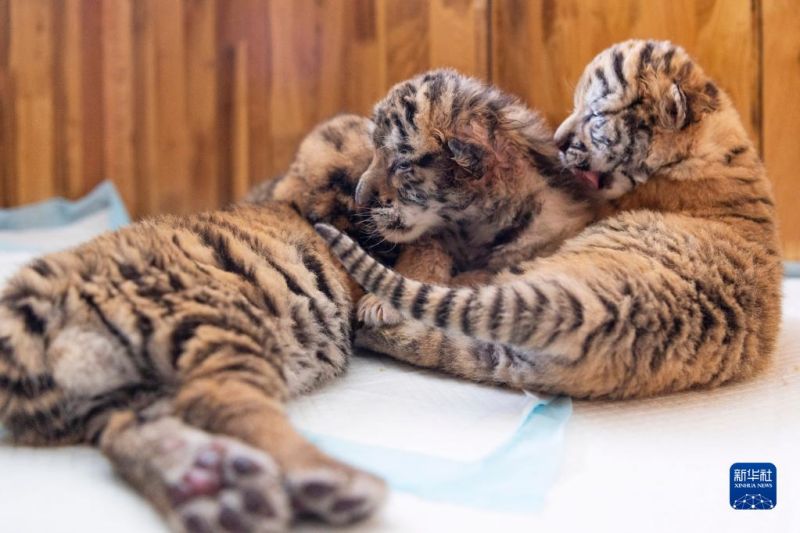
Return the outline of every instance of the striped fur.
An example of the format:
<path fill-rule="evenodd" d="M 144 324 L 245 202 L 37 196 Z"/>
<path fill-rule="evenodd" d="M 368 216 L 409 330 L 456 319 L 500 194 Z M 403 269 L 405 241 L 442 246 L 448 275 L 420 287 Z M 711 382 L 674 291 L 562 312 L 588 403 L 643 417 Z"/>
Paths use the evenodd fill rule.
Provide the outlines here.
<path fill-rule="evenodd" d="M 356 288 L 300 211 L 308 205 L 321 211 L 318 217 L 354 231 L 338 205 L 321 186 L 316 191 L 281 191 L 287 202 L 261 201 L 185 217 L 161 216 L 100 237 L 80 247 L 36 260 L 13 277 L 0 297 L 0 420 L 18 444 L 48 445 L 85 442 L 100 445 L 117 469 L 162 511 L 175 531 L 276 531 L 285 529 L 294 515 L 310 514 L 339 525 L 368 515 L 382 501 L 383 484 L 375 478 L 324 455 L 289 426 L 281 404 L 344 372 L 352 347 L 351 317 Z M 301 151 L 291 173 L 273 189 L 279 194 L 284 183 L 300 179 L 314 163 L 319 168 L 339 167 L 353 185 L 360 172 L 352 171 L 358 160 Z M 341 131 L 345 148 L 349 129 L 338 130 L 336 121 L 325 132 Z M 319 144 L 319 130 L 303 146 Z M 344 177 L 329 186 L 347 189 Z"/>
<path fill-rule="evenodd" d="M 556 133 L 565 164 L 598 188 L 597 195 L 614 200 L 605 218 L 571 239 L 552 256 L 524 262 L 496 277 L 494 284 L 476 288 L 450 288 L 407 279 L 373 261 L 346 236 L 327 226 L 317 227 L 358 282 L 415 321 L 363 332 L 362 343 L 418 365 L 444 369 L 467 378 L 589 398 L 631 398 L 699 387 L 712 387 L 751 376 L 768 363 L 774 347 L 780 315 L 780 257 L 771 189 L 762 165 L 729 99 L 682 50 L 666 42 L 629 41 L 602 52 L 587 68 L 577 88 L 575 110 Z"/>

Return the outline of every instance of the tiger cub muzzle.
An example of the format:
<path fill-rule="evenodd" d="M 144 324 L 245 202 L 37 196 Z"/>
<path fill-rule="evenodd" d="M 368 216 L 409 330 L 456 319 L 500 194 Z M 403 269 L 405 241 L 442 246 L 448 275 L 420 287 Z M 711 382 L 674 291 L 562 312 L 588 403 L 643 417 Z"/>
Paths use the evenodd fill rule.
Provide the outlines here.
<path fill-rule="evenodd" d="M 367 210 L 369 222 L 373 225 L 376 232 L 391 242 L 406 242 L 414 240 L 438 226 L 440 221 L 437 215 L 431 192 L 427 190 L 425 177 L 411 160 L 396 158 L 390 161 L 385 155 L 379 152 L 375 155 L 371 164 L 361 177 L 355 190 L 355 199 L 358 207 Z"/>

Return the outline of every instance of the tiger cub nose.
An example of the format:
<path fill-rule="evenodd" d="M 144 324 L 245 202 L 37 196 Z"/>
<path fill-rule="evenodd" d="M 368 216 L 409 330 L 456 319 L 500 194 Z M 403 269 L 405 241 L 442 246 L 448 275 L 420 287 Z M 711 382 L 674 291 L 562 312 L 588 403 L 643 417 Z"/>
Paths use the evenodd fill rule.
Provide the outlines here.
<path fill-rule="evenodd" d="M 362 178 L 357 185 L 355 193 L 355 202 L 358 207 L 369 207 L 374 204 L 377 196 L 377 191 L 369 185 L 367 181 Z"/>

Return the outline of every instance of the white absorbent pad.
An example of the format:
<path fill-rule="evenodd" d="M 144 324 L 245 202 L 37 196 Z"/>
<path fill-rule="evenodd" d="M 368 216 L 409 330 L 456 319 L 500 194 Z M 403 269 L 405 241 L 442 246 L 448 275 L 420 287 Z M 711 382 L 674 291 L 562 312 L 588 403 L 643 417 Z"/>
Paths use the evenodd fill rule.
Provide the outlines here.
<path fill-rule="evenodd" d="M 784 318 L 774 363 L 764 373 L 748 381 L 709 391 L 693 391 L 656 398 L 618 402 L 576 402 L 564 434 L 564 458 L 552 487 L 547 477 L 559 464 L 561 431 L 570 405 L 559 400 L 543 405 L 540 400 L 508 391 L 461 382 L 377 358 L 356 357 L 347 375 L 288 407 L 295 423 L 328 452 L 386 475 L 394 489 L 384 510 L 373 519 L 343 531 L 394 533 L 417 532 L 566 531 L 671 533 L 675 531 L 800 532 L 800 408 L 800 278 L 784 281 Z M 34 533 L 138 533 L 167 531 L 149 504 L 115 476 L 101 454 L 87 447 L 34 449 L 0 446 L 0 531 Z M 777 508 L 767 511 L 735 511 L 728 504 L 729 466 L 741 461 L 771 462 L 778 468 Z M 0 238 L 0 267 L 31 258 L 36 252 L 10 247 Z M 64 244 L 59 230 L 86 219 L 82 217 L 61 220 L 46 241 Z M 90 225 L 79 241 L 114 226 L 107 222 Z M 303 523 L 298 531 L 320 533 L 331 530 L 323 524 Z M 0 231 L 8 230 L 8 214 L 0 212 Z M 14 215 L 15 232 L 23 226 Z"/>
<path fill-rule="evenodd" d="M 362 356 L 353 359 L 347 375 L 318 392 L 297 400 L 288 406 L 291 418 L 314 442 L 333 455 L 381 475 L 393 488 L 429 499 L 491 509 L 521 512 L 538 509 L 557 471 L 565 423 L 571 411 L 571 402 L 565 398 L 553 400 L 534 395 L 475 384 L 417 369 L 382 358 L 370 358 Z"/>
<path fill-rule="evenodd" d="M 498 510 L 529 511 L 539 508 L 556 472 L 561 454 L 563 429 L 571 411 L 571 402 L 466 382 L 361 353 L 353 359 L 346 375 L 287 406 L 291 418 L 304 434 L 330 454 L 382 476 L 392 488 L 426 499 Z M 77 245 L 101 233 L 124 225 L 129 219 L 112 184 L 104 183 L 83 199 L 74 203 L 59 199 L 12 210 L 0 210 L 0 281 L 37 255 Z"/>

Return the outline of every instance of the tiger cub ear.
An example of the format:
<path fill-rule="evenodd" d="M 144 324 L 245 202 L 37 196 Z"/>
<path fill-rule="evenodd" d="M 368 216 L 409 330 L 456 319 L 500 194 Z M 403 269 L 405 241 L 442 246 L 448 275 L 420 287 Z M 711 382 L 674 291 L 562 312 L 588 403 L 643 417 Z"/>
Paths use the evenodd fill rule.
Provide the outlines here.
<path fill-rule="evenodd" d="M 477 144 L 466 141 L 456 138 L 451 138 L 447 141 L 447 145 L 452 155 L 451 159 L 473 177 L 478 178 L 482 177 L 484 173 L 484 160 L 486 153 L 484 149 Z"/>
<path fill-rule="evenodd" d="M 677 83 L 672 83 L 670 87 L 666 90 L 659 107 L 659 116 L 661 124 L 664 128 L 678 130 L 682 129 L 686 125 L 689 112 L 686 95 Z"/>
<path fill-rule="evenodd" d="M 673 82 L 664 93 L 659 106 L 659 118 L 662 126 L 669 129 L 679 130 L 696 121 L 704 114 L 715 110 L 718 106 L 718 89 L 712 82 L 708 82 L 702 87 L 693 86 L 689 83 Z"/>

